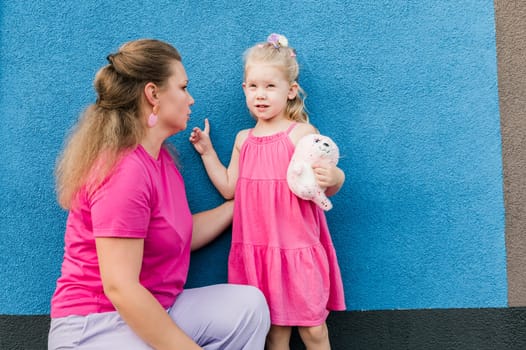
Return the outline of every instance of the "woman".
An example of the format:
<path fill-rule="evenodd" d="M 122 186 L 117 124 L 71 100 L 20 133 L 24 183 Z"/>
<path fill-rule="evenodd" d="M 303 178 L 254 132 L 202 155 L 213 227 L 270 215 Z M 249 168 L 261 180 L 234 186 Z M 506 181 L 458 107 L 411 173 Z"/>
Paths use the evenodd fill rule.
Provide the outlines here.
<path fill-rule="evenodd" d="M 124 44 L 117 53 L 108 56 L 109 64 L 100 69 L 95 78 L 94 84 L 98 97 L 96 103 L 88 107 L 68 141 L 57 167 L 57 188 L 59 203 L 69 211 L 65 235 L 65 251 L 61 274 L 51 302 L 51 324 L 48 342 L 49 349 L 251 349 L 262 349 L 269 326 L 269 312 L 263 296 L 256 288 L 236 285 L 220 285 L 184 290 L 189 264 L 190 250 L 199 248 L 215 238 L 230 224 L 232 217 L 232 202 L 227 202 L 215 208 L 192 216 L 189 210 L 182 178 L 165 143 L 167 138 L 186 128 L 193 99 L 187 89 L 188 79 L 179 54 L 171 45 L 157 40 L 141 39 Z"/>

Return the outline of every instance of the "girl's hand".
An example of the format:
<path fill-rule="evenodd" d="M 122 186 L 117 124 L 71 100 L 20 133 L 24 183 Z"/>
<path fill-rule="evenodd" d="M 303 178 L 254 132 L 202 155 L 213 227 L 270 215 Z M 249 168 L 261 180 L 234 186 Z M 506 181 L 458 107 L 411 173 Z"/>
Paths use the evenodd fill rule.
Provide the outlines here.
<path fill-rule="evenodd" d="M 313 164 L 312 167 L 317 181 L 320 187 L 325 188 L 330 190 L 328 195 L 332 195 L 338 191 L 342 185 L 345 179 L 345 175 L 341 169 L 334 165 L 323 165 Z"/>
<path fill-rule="evenodd" d="M 194 127 L 191 133 L 189 140 L 193 145 L 196 151 L 201 155 L 205 154 L 209 151 L 213 149 L 212 143 L 209 135 L 210 133 L 210 127 L 209 122 L 207 118 L 205 118 L 205 123 L 204 130 L 202 130 L 198 127 Z"/>

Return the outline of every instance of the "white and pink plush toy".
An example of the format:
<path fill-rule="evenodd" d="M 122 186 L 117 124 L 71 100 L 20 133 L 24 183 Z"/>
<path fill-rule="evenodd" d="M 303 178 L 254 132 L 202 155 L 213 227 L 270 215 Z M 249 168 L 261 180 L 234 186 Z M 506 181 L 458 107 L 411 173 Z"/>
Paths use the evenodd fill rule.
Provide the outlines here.
<path fill-rule="evenodd" d="M 339 157 L 339 150 L 336 144 L 329 137 L 318 134 L 310 134 L 301 138 L 298 142 L 296 146 L 287 171 L 287 180 L 290 190 L 299 197 L 306 200 L 311 200 L 324 210 L 331 210 L 332 204 L 325 194 L 326 189 L 319 186 L 316 180 L 314 172 L 312 168 L 312 164 L 327 165 L 337 165 Z"/>

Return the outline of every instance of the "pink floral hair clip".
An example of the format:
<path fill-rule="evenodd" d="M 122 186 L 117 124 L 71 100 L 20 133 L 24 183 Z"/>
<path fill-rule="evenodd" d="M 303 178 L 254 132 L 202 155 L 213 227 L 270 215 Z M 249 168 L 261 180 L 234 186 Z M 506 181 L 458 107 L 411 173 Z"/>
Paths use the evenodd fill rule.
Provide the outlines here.
<path fill-rule="evenodd" d="M 288 47 L 288 41 L 286 37 L 282 35 L 274 33 L 271 33 L 267 38 L 267 42 L 273 45 L 275 47 L 274 48 L 278 49 L 281 47 Z"/>
<path fill-rule="evenodd" d="M 275 49 L 278 49 L 282 47 L 288 47 L 288 39 L 283 35 L 275 33 L 271 33 L 267 38 L 267 42 L 271 44 L 272 44 Z M 291 53 L 291 57 L 296 57 L 296 53 L 292 48 Z"/>

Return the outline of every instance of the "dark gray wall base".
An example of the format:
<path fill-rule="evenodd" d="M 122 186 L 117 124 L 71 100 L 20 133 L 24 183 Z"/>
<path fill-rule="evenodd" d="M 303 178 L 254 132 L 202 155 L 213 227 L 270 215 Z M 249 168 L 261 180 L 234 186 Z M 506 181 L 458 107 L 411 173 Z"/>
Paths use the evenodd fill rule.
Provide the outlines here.
<path fill-rule="evenodd" d="M 423 350 L 429 349 L 444 350 L 448 349 L 475 350 L 526 349 L 526 308 L 493 308 L 489 309 L 446 309 L 349 312 L 336 312 L 329 315 L 328 324 L 333 350 L 350 350 L 354 349 Z M 0 350 L 45 350 L 47 345 L 47 335 L 49 324 L 48 315 L 28 316 L 20 316 L 0 315 Z M 292 340 L 291 350 L 305 350 L 295 330 Z"/>
<path fill-rule="evenodd" d="M 14 316 L 8 315 L 0 315 L 0 350 L 43 350 L 47 349 L 47 337 L 50 319 L 48 315 L 18 315 Z"/>

